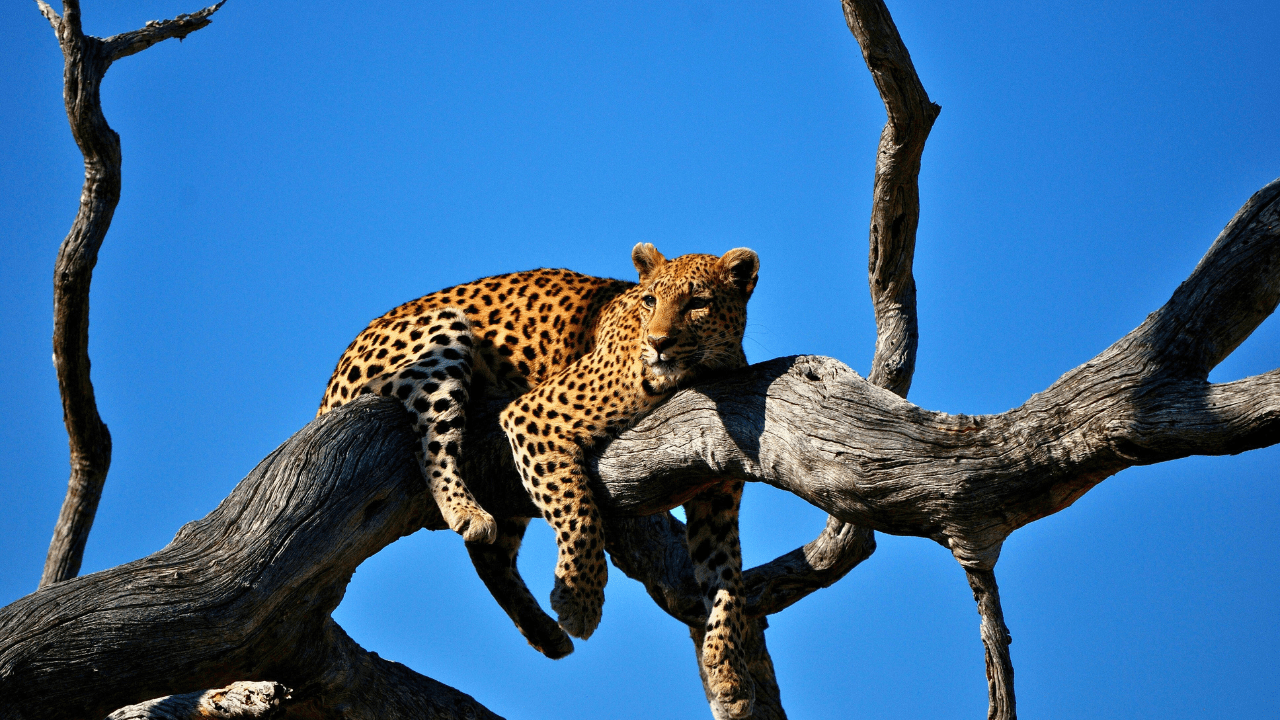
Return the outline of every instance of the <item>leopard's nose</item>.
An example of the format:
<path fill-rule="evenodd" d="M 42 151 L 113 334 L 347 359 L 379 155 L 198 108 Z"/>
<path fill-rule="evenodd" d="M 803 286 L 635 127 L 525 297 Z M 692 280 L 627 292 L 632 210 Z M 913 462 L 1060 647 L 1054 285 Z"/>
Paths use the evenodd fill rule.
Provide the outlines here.
<path fill-rule="evenodd" d="M 660 352 L 670 347 L 675 344 L 675 339 L 668 336 L 660 336 L 648 335 L 648 343 L 656 350 Z"/>

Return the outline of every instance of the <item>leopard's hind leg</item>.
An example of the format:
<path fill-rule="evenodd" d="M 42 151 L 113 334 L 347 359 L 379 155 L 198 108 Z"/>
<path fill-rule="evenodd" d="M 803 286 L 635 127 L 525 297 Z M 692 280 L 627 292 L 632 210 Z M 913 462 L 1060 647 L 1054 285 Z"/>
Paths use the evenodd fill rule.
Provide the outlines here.
<path fill-rule="evenodd" d="M 516 558 L 530 518 L 507 518 L 499 521 L 497 540 L 491 544 L 465 543 L 477 573 L 491 593 L 532 647 L 551 659 L 558 659 L 571 653 L 574 648 L 572 641 L 562 628 L 543 611 L 518 572 Z"/>
<path fill-rule="evenodd" d="M 743 638 L 746 630 L 745 601 L 742 576 L 742 564 L 738 526 L 738 515 L 743 485 L 742 481 L 731 481 L 705 492 L 684 505 L 687 522 L 686 535 L 695 572 L 708 614 L 701 655 L 708 687 L 731 718 L 741 718 L 751 714 L 755 696 L 754 683 L 748 669 L 744 653 Z"/>
<path fill-rule="evenodd" d="M 465 315 L 455 307 L 426 312 L 417 319 L 416 331 L 420 330 L 424 347 L 413 359 L 368 382 L 360 391 L 398 398 L 414 416 L 414 430 L 421 442 L 419 458 L 425 480 L 448 525 L 468 542 L 492 543 L 497 537 L 497 526 L 493 517 L 479 505 L 463 481 L 458 464 L 461 455 L 471 381 L 476 360 L 474 335 Z"/>

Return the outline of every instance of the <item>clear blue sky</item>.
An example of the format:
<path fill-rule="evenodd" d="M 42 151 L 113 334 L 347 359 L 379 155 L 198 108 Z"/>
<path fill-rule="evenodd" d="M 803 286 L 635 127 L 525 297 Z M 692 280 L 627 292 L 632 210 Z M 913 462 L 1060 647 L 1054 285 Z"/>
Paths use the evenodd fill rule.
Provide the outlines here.
<path fill-rule="evenodd" d="M 496 273 L 549 265 L 630 279 L 629 247 L 648 240 L 670 255 L 752 246 L 763 262 L 745 347 L 752 361 L 802 352 L 836 356 L 865 374 L 875 337 L 865 280 L 870 182 L 883 109 L 836 3 L 258 3 L 230 0 L 207 29 L 118 62 L 104 82 L 105 115 L 124 140 L 124 193 L 94 277 L 91 351 L 98 398 L 116 452 L 83 569 L 94 572 L 159 550 L 184 522 L 203 516 L 268 452 L 311 419 L 337 356 L 371 317 L 432 289 Z M 890 3 L 929 95 L 944 108 L 924 154 L 917 260 L 921 345 L 911 400 L 926 408 L 971 413 L 1006 411 L 1103 349 L 1164 302 L 1248 195 L 1280 174 L 1280 6 L 1271 1 L 1191 3 L 924 3 Z M 1280 717 L 1280 451 L 1269 449 L 1231 458 L 1196 458 L 1120 473 L 1065 511 L 1015 533 L 998 567 L 1024 717 L 1046 718 Z M 365 647 L 461 689 L 509 718 L 708 718 L 686 632 L 615 571 L 600 631 L 567 659 L 552 663 L 527 647 L 474 576 L 457 535 L 418 532 L 360 567 L 336 618 Z M 75 213 L 83 171 L 61 106 L 62 55 L 33 1 L 0 4 L 0 378 L 0 500 L 7 516 L 0 528 L 0 604 L 34 590 L 67 478 L 66 443 L 50 356 L 52 261 Z M 963 574 L 945 550 L 927 540 L 880 536 L 878 553 L 838 584 L 773 617 L 768 637 L 791 718 L 982 718 L 987 700 L 977 616 Z M 760 563 L 813 537 L 823 514 L 770 487 L 748 487 L 742 529 L 747 563 Z M 85 2 L 85 29 L 103 36 L 198 8 L 185 2 Z M 1280 332 L 1272 318 L 1213 374 L 1219 381 L 1275 369 Z M 535 522 L 521 560 L 538 597 L 550 592 L 553 538 Z"/>

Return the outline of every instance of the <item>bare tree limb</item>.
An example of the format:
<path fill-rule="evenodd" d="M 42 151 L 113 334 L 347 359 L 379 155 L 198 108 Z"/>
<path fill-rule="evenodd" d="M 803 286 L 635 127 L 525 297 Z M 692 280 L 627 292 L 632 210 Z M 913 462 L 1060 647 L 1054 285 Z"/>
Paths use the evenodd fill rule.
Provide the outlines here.
<path fill-rule="evenodd" d="M 726 475 L 767 482 L 796 494 L 842 520 L 889 533 L 932 538 L 949 547 L 965 567 L 990 568 L 1005 537 L 1018 528 L 1067 507 L 1090 488 L 1121 469 L 1198 454 L 1227 454 L 1267 446 L 1280 439 L 1280 397 L 1276 395 L 1277 371 L 1222 385 L 1208 383 L 1203 363 L 1195 377 L 1186 377 L 1186 368 L 1203 355 L 1198 344 L 1176 329 L 1187 326 L 1206 306 L 1248 308 L 1249 321 L 1225 314 L 1199 331 L 1216 336 L 1229 327 L 1235 344 L 1276 307 L 1280 284 L 1280 180 L 1256 193 L 1200 263 L 1193 278 L 1214 278 L 1198 288 L 1195 302 L 1186 302 L 1187 284 L 1138 328 L 1019 407 L 998 415 L 955 415 L 924 410 L 871 385 L 838 361 L 814 357 L 784 358 L 756 365 L 719 381 L 685 391 L 614 441 L 598 459 L 595 469 L 609 481 L 600 493 L 651 509 L 709 478 Z M 1250 282 L 1229 281 L 1230 272 L 1248 272 Z"/>
<path fill-rule="evenodd" d="M 0 609 L 0 718 L 93 718 L 139 701 L 242 681 L 271 680 L 293 688 L 294 699 L 282 717 L 330 717 L 340 708 L 345 718 L 497 718 L 472 698 L 359 648 L 330 618 L 358 564 L 392 541 L 424 526 L 445 527 L 425 488 L 413 454 L 414 440 L 397 403 L 360 401 L 320 417 L 271 454 L 207 518 L 185 525 L 167 547 L 148 557 L 112 569 L 54 584 Z"/>
<path fill-rule="evenodd" d="M 221 689 L 169 696 L 122 708 L 110 714 L 105 720 L 236 720 L 277 717 L 280 713 L 282 703 L 290 697 L 288 689 L 277 683 L 267 682 L 238 682 Z"/>
<path fill-rule="evenodd" d="M 227 0 L 220 0 L 220 2 L 191 14 L 182 14 L 171 20 L 150 21 L 143 28 L 109 37 L 104 40 L 104 51 L 112 61 L 137 53 L 161 41 L 172 38 L 183 40 L 189 34 L 206 26 L 211 23 L 211 17 Z"/>
<path fill-rule="evenodd" d="M 857 41 L 886 109 L 887 121 L 880 138 L 874 183 L 870 235 L 869 281 L 877 325 L 877 341 L 869 381 L 905 397 L 911 384 L 918 342 L 915 283 L 912 268 L 919 213 L 918 177 L 923 149 L 932 126 L 941 109 L 929 99 L 888 10 L 880 0 L 842 0 L 846 22 Z"/>
<path fill-rule="evenodd" d="M 42 0 L 36 0 L 38 7 L 42 14 L 50 23 L 56 34 L 61 32 L 62 18 L 46 3 Z"/>
<path fill-rule="evenodd" d="M 218 6 L 103 41 L 82 32 L 78 0 L 64 0 L 61 18 L 47 3 L 37 0 L 38 7 L 55 31 L 65 59 L 64 80 L 64 102 L 74 139 L 82 152 L 85 165 L 85 179 L 77 216 L 60 248 L 54 269 L 54 322 L 53 351 L 69 442 L 71 470 L 66 497 L 55 528 L 40 583 L 41 587 L 76 576 L 111 460 L 111 436 L 98 411 L 90 375 L 88 344 L 90 286 L 97 255 L 108 230 L 121 193 L 121 157 L 119 137 L 109 126 L 101 110 L 100 85 L 113 59 L 137 52 L 165 37 L 182 36 L 205 25 Z"/>
<path fill-rule="evenodd" d="M 985 664 L 989 693 L 988 719 L 1016 717 L 1012 660 L 1007 648 L 1013 641 L 1005 625 L 995 576 L 992 570 L 966 568 L 966 575 L 978 606 L 981 619 L 980 632 L 985 651 Z"/>
<path fill-rule="evenodd" d="M 641 582 L 660 609 L 693 628 L 701 628 L 707 620 L 685 542 L 684 524 L 666 512 L 642 517 L 619 517 L 610 519 L 607 526 L 608 548 L 614 564 L 628 576 Z M 748 615 L 761 617 L 781 611 L 815 590 L 831 585 L 872 554 L 876 545 L 871 531 L 849 525 L 835 518 L 829 518 L 827 526 L 818 538 L 804 546 L 772 561 L 744 572 Z"/>
<path fill-rule="evenodd" d="M 1162 370 L 1179 377 L 1201 380 L 1242 342 L 1271 314 L 1280 298 L 1280 280 L 1276 276 L 1275 264 L 1280 258 L 1280 252 L 1273 241 L 1280 229 L 1280 181 L 1273 181 L 1253 195 L 1230 221 L 1188 278 L 1179 286 L 1170 300 L 1114 348 L 1116 353 L 1144 355 L 1150 372 Z"/>
<path fill-rule="evenodd" d="M 832 585 L 874 552 L 876 546 L 873 531 L 843 522 L 830 516 L 826 527 L 819 537 L 802 547 L 761 566 L 749 570 L 743 575 L 747 591 L 747 613 L 753 616 L 763 616 L 779 612 L 816 590 Z"/>

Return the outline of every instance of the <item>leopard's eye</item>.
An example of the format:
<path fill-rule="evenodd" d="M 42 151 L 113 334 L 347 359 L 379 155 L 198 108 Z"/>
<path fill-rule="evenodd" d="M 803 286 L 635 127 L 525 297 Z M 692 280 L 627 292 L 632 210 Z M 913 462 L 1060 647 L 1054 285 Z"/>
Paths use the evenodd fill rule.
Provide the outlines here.
<path fill-rule="evenodd" d="M 708 298 L 694 297 L 685 306 L 686 311 L 690 311 L 705 308 L 710 304 L 710 300 Z"/>
<path fill-rule="evenodd" d="M 642 303 L 648 308 L 655 308 L 657 300 L 653 295 L 646 295 L 642 297 Z"/>

